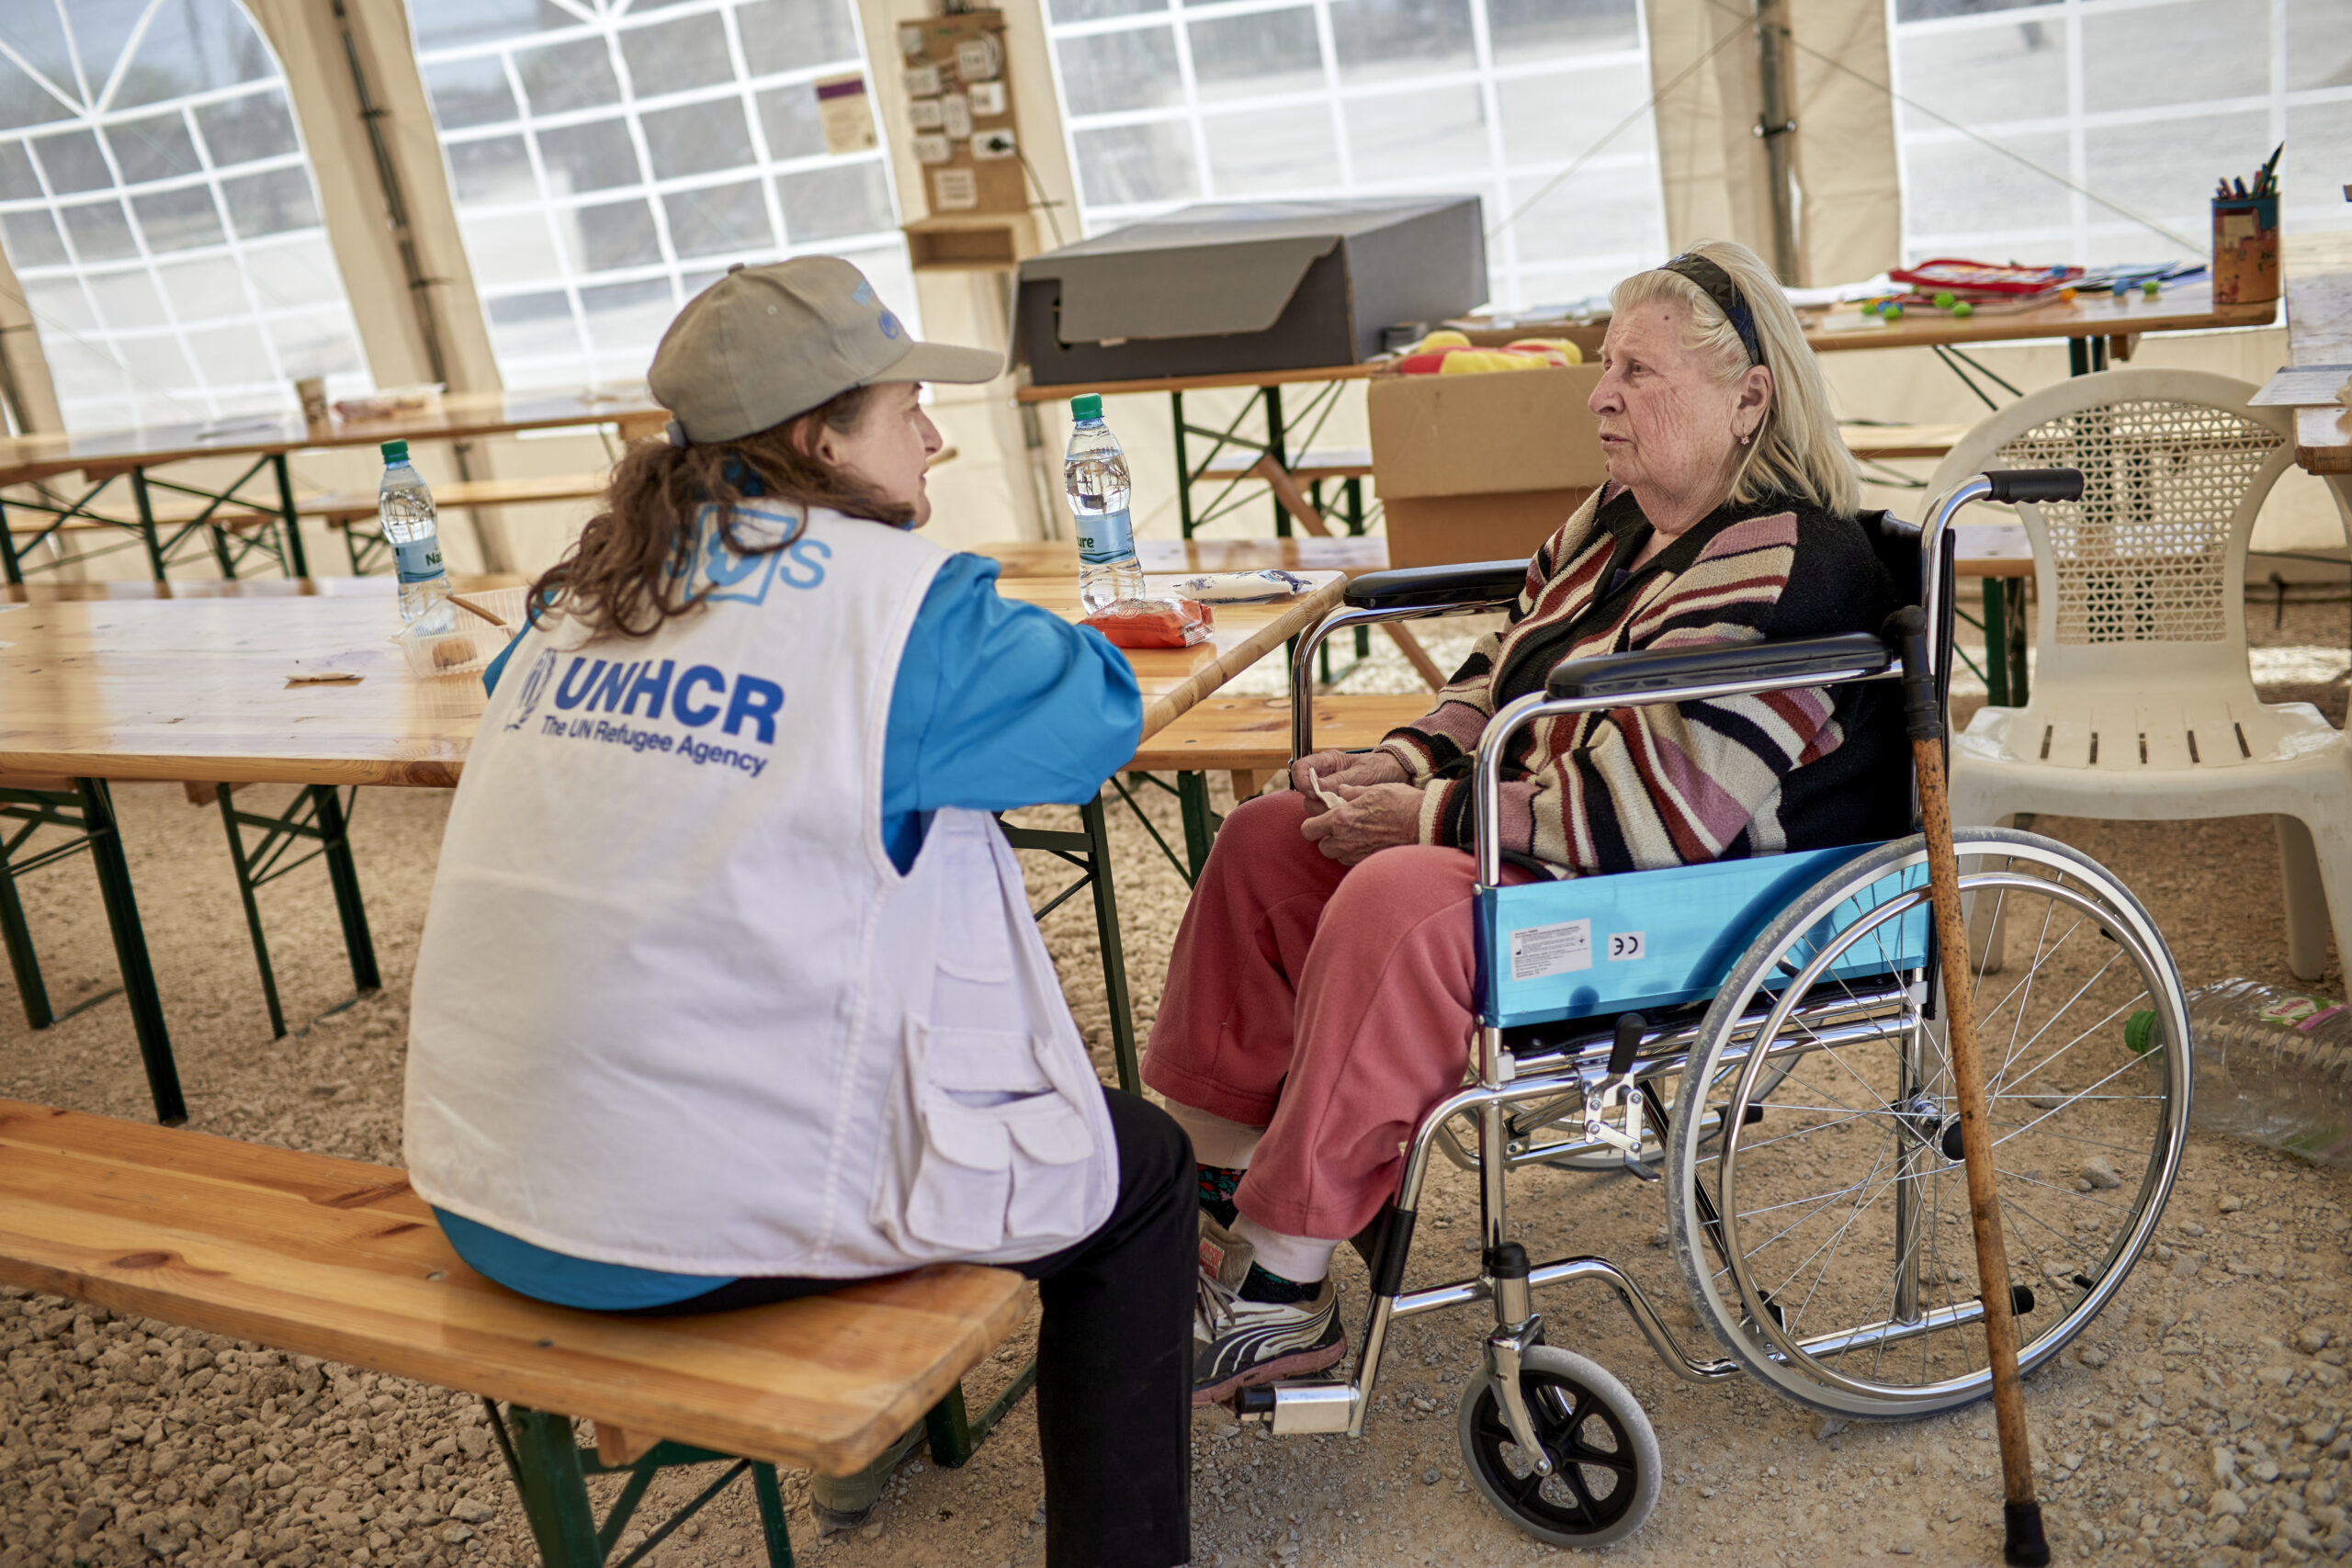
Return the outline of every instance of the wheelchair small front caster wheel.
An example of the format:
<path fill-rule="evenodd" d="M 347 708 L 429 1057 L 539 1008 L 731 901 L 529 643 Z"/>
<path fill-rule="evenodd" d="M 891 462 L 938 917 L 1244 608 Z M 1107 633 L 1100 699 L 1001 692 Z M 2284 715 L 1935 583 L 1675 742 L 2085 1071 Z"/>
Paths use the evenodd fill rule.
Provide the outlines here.
<path fill-rule="evenodd" d="M 1660 1456 L 1652 1426 L 1635 1399 L 1613 1375 L 1587 1359 L 1555 1347 L 1532 1347 L 1522 1354 L 1521 1391 L 1554 1473 L 1543 1475 L 1514 1438 L 1501 1410 L 1491 1371 L 1472 1378 L 1460 1403 L 1458 1436 L 1470 1477 L 1490 1503 L 1524 1532 L 1560 1548 L 1598 1549 L 1612 1545 L 1637 1531 L 1655 1507 L 1660 1489 Z"/>

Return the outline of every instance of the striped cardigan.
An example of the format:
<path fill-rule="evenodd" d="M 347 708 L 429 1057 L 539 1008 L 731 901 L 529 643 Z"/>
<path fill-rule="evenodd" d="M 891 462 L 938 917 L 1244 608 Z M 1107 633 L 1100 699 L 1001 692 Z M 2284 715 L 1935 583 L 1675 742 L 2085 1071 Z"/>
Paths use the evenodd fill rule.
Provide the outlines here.
<path fill-rule="evenodd" d="M 1614 873 L 1863 841 L 1907 832 L 1908 794 L 1899 705 L 1888 686 L 1845 684 L 1706 702 L 1620 707 L 1523 728 L 1507 751 L 1500 818 L 1503 852 L 1562 875 Z M 1470 765 L 1480 731 L 1503 703 L 1541 689 L 1550 670 L 1565 660 L 1628 650 L 1876 630 L 1899 601 L 1858 524 L 1780 499 L 1717 510 L 1620 581 L 1616 567 L 1637 557 L 1652 533 L 1631 493 L 1612 486 L 1595 493 L 1535 555 L 1507 628 L 1481 638 L 1428 716 L 1383 740 L 1424 791 L 1419 840 L 1467 849 L 1475 840 Z"/>

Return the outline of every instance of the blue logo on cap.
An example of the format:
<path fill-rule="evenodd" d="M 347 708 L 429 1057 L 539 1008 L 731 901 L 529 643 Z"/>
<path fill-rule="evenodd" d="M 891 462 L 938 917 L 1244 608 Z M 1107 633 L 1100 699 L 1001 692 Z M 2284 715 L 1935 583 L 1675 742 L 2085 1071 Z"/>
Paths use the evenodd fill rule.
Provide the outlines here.
<path fill-rule="evenodd" d="M 877 323 L 886 337 L 895 340 L 901 336 L 901 326 L 895 315 L 885 308 L 877 318 Z"/>

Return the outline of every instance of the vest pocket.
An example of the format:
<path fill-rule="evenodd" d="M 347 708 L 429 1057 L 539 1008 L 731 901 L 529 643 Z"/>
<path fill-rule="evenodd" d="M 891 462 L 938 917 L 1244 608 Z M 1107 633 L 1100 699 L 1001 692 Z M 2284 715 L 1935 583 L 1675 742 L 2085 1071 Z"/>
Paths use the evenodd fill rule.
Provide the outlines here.
<path fill-rule="evenodd" d="M 933 1028 L 910 1020 L 909 1050 L 901 1067 L 911 1091 L 897 1102 L 913 1114 L 888 1165 L 906 1175 L 900 1193 L 885 1189 L 877 1197 L 875 1223 L 887 1233 L 902 1225 L 906 1236 L 929 1246 L 973 1255 L 1038 1238 L 1077 1238 L 1086 1214 L 1093 1135 L 1084 1112 L 1054 1088 L 1039 1064 L 1037 1045 L 1017 1032 Z"/>

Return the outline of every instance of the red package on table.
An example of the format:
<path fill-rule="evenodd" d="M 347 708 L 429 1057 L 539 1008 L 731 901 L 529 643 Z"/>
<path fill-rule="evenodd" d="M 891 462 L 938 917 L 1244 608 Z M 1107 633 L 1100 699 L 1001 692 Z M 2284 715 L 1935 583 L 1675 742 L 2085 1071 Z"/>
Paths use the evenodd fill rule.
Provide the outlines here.
<path fill-rule="evenodd" d="M 1082 624 L 1094 627 L 1115 646 L 1129 649 L 1180 649 L 1208 639 L 1214 621 L 1210 607 L 1185 598 L 1165 596 L 1114 601 L 1090 615 Z"/>

